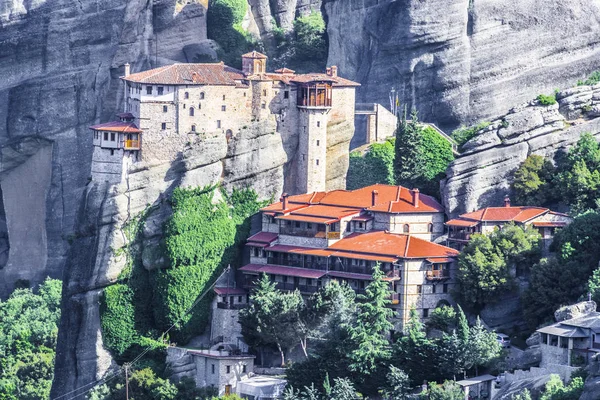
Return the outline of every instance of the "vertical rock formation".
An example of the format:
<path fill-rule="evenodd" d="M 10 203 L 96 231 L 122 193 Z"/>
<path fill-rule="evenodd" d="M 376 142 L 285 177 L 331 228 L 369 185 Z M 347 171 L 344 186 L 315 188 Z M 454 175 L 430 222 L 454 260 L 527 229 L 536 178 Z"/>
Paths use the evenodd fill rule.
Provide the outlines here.
<path fill-rule="evenodd" d="M 422 120 L 448 128 L 502 115 L 513 105 L 526 101 L 540 93 L 567 87 L 592 70 L 600 68 L 600 41 L 597 34 L 600 23 L 600 5 L 582 0 L 549 0 L 542 3 L 535 0 L 447 0 L 433 1 L 411 0 L 404 1 L 384 0 L 325 0 L 324 4 L 329 40 L 329 65 L 337 64 L 350 78 L 362 83 L 359 100 L 387 104 L 391 86 L 399 90 L 401 103 L 416 107 Z"/>

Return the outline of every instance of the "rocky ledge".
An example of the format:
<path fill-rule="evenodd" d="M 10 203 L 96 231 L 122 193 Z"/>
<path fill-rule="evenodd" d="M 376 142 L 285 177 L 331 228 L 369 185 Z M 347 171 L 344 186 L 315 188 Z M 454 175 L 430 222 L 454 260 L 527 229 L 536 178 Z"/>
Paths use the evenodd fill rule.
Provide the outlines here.
<path fill-rule="evenodd" d="M 463 154 L 450 165 L 447 171 L 447 177 L 442 183 L 442 198 L 448 214 L 452 216 L 487 206 L 501 205 L 504 196 L 509 193 L 514 173 L 525 159 L 532 154 L 554 158 L 577 142 L 583 132 L 588 132 L 598 137 L 600 133 L 600 84 L 593 86 L 580 86 L 556 93 L 557 103 L 549 106 L 542 105 L 537 99 L 513 108 L 505 115 L 495 120 L 463 146 Z"/>

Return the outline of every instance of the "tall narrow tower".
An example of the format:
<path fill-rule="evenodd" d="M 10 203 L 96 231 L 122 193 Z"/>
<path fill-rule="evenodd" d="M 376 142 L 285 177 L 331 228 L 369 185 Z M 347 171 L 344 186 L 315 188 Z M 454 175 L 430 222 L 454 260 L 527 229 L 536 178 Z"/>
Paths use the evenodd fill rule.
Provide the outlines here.
<path fill-rule="evenodd" d="M 297 106 L 299 110 L 299 134 L 297 186 L 300 192 L 326 191 L 327 151 L 327 128 L 329 117 L 329 112 L 332 106 L 332 81 L 320 75 L 317 79 L 308 79 L 303 82 L 298 82 L 298 93 Z"/>

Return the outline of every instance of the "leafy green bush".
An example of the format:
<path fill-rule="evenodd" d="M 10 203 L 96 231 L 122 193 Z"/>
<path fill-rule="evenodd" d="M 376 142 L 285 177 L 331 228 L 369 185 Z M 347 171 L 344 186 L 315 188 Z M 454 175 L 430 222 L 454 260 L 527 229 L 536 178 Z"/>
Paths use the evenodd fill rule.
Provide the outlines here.
<path fill-rule="evenodd" d="M 294 63 L 309 63 L 316 70 L 322 70 L 325 66 L 327 58 L 326 25 L 324 20 L 320 12 L 314 11 L 307 15 L 297 18 L 294 22 L 294 36 L 295 40 L 293 44 L 294 50 Z"/>
<path fill-rule="evenodd" d="M 240 55 L 249 50 L 253 43 L 251 38 L 248 33 L 243 30 L 241 23 L 247 11 L 248 4 L 246 0 L 211 0 L 207 13 L 207 35 L 209 39 L 213 39 L 221 46 L 222 52 L 220 56 L 225 63 L 238 68 L 241 64 Z"/>
<path fill-rule="evenodd" d="M 59 280 L 46 279 L 40 286 L 37 294 L 30 289 L 16 289 L 6 301 L 0 301 L 0 399 L 6 400 L 29 399 L 48 399 L 53 376 L 53 369 L 60 311 L 61 292 L 62 284 Z"/>
<path fill-rule="evenodd" d="M 463 145 L 468 141 L 477 135 L 482 129 L 487 128 L 490 124 L 490 122 L 481 122 L 476 125 L 469 127 L 461 127 L 457 129 L 452 132 L 451 136 L 457 144 L 458 144 L 459 148 Z"/>
<path fill-rule="evenodd" d="M 514 175 L 514 180 L 512 186 L 517 204 L 533 206 L 540 206 L 545 205 L 553 200 L 555 196 L 550 184 L 556 172 L 554 167 L 550 161 L 539 155 L 530 155 L 517 170 Z"/>
<path fill-rule="evenodd" d="M 350 153 L 350 163 L 347 175 L 347 189 L 351 190 L 360 188 L 377 183 L 390 184 L 394 183 L 393 169 L 394 155 L 394 138 L 383 143 L 376 143 L 372 144 L 364 156 L 357 152 Z"/>
<path fill-rule="evenodd" d="M 135 317 L 133 303 L 133 291 L 127 285 L 121 284 L 116 284 L 105 288 L 101 301 L 101 325 L 103 332 L 103 338 L 105 346 L 113 351 L 117 356 L 121 355 L 134 344 L 137 343 L 137 333 L 135 329 Z"/>
<path fill-rule="evenodd" d="M 541 94 L 537 96 L 537 99 L 541 105 L 547 106 L 556 104 L 556 94 L 554 93 L 550 95 Z"/>
<path fill-rule="evenodd" d="M 579 80 L 577 83 L 578 86 L 587 85 L 591 86 L 595 85 L 600 82 L 600 71 L 595 71 L 585 80 Z"/>

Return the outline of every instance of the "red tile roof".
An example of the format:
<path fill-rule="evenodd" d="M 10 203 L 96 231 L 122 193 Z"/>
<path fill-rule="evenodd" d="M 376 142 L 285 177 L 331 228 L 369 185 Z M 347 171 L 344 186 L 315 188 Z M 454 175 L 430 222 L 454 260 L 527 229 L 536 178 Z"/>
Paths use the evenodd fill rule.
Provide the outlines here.
<path fill-rule="evenodd" d="M 275 73 L 282 74 L 294 74 L 295 72 L 295 71 L 285 67 L 283 68 L 282 68 L 275 70 Z"/>
<path fill-rule="evenodd" d="M 398 186 L 376 184 L 352 191 L 344 190 L 336 190 L 328 192 L 317 192 L 287 197 L 287 210 L 282 209 L 282 202 L 274 203 L 262 209 L 263 212 L 273 213 L 280 216 L 277 218 L 319 223 L 329 223 L 337 221 L 341 218 L 358 213 L 362 210 L 375 212 L 398 213 L 443 213 L 443 207 L 431 196 L 419 194 L 419 204 L 415 207 L 414 200 L 414 191 Z M 322 220 L 309 220 L 295 216 L 314 217 L 322 218 Z M 378 192 L 375 206 L 372 201 L 373 190 Z M 366 217 L 358 215 L 354 218 Z"/>
<path fill-rule="evenodd" d="M 249 238 L 248 237 L 248 241 L 266 243 L 270 243 L 276 240 L 278 236 L 278 234 L 277 233 L 265 232 L 259 232 Z"/>
<path fill-rule="evenodd" d="M 208 63 L 184 64 L 178 63 L 132 74 L 126 77 L 122 77 L 123 80 L 132 82 L 150 84 L 179 85 L 224 85 L 235 86 L 237 81 L 245 79 L 243 72 L 228 66 L 222 63 Z"/>
<path fill-rule="evenodd" d="M 456 257 L 459 253 L 459 251 L 405 234 L 394 234 L 382 231 L 373 231 L 366 233 L 354 233 L 328 247 L 328 250 L 340 250 L 355 253 L 361 253 L 391 256 L 401 258 L 435 258 Z"/>
<path fill-rule="evenodd" d="M 265 55 L 261 53 L 256 51 L 253 51 L 242 55 L 241 57 L 245 58 L 260 59 L 265 59 L 269 58 Z"/>
<path fill-rule="evenodd" d="M 550 212 L 547 208 L 523 206 L 510 206 L 508 207 L 489 207 L 460 215 L 458 218 L 446 222 L 446 225 L 457 226 L 474 226 L 481 222 L 507 222 L 511 221 L 524 223 L 532 219 Z"/>
<path fill-rule="evenodd" d="M 112 121 L 107 123 L 95 125 L 88 127 L 92 130 L 99 131 L 104 131 L 124 133 L 142 133 L 142 130 L 139 129 L 135 123 L 131 122 Z"/>

